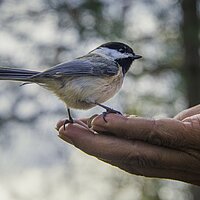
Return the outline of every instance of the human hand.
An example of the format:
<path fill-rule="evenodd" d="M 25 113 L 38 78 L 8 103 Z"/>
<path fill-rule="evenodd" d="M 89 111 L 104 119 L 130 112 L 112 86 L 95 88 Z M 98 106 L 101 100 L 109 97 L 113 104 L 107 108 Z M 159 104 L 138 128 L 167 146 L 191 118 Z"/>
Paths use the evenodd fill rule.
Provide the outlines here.
<path fill-rule="evenodd" d="M 130 173 L 149 177 L 166 178 L 178 180 L 198 185 L 200 185 L 200 112 L 200 105 L 181 112 L 174 118 L 168 118 L 155 120 L 138 117 L 126 117 L 114 114 L 108 114 L 106 117 L 107 124 L 103 119 L 101 115 L 94 118 L 91 124 L 91 130 L 78 124 L 67 124 L 65 131 L 63 127 L 64 120 L 57 123 L 57 127 L 59 130 L 59 137 L 75 146 L 85 152 L 112 165 L 116 166 Z M 102 135 L 101 133 L 109 133 L 109 135 Z M 94 134 L 93 130 L 99 133 L 101 134 Z M 82 121 L 86 123 L 86 119 Z"/>

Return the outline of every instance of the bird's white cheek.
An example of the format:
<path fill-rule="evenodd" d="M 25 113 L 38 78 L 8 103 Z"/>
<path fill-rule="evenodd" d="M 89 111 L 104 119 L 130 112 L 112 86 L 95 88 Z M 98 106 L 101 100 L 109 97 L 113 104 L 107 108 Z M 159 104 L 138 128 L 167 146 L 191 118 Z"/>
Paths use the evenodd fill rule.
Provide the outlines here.
<path fill-rule="evenodd" d="M 103 48 L 95 49 L 93 52 L 93 53 L 100 54 L 100 55 L 108 58 L 114 60 L 122 58 L 125 58 L 132 57 L 132 54 L 128 53 L 122 53 L 114 49 L 112 49 L 101 47 Z"/>

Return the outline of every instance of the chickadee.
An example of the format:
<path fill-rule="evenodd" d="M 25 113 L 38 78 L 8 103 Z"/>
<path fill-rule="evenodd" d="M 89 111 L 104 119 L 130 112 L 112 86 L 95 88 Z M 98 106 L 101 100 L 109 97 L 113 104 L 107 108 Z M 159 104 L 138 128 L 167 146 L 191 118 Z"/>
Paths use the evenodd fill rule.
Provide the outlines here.
<path fill-rule="evenodd" d="M 70 108 L 81 109 L 89 109 L 97 105 L 105 109 L 104 116 L 108 113 L 119 113 L 119 112 L 104 105 L 101 104 L 106 101 L 116 94 L 121 87 L 126 73 L 135 59 L 141 58 L 141 55 L 136 55 L 128 45 L 118 42 L 109 42 L 104 44 L 103 44 L 85 55 L 68 62 L 61 63 L 43 72 L 34 71 L 22 69 L 4 68 L 0 68 L 0 80 L 8 80 L 21 81 L 29 83 L 36 83 L 52 91 L 66 104 L 69 118 L 68 122 L 74 123 L 70 113 Z"/>

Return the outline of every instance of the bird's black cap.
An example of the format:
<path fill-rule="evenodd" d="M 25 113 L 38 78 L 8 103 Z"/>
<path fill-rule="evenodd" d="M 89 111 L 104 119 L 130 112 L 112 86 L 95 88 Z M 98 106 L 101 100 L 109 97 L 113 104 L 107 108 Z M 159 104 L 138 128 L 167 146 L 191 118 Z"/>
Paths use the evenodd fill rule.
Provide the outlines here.
<path fill-rule="evenodd" d="M 106 47 L 112 49 L 114 49 L 120 51 L 120 50 L 123 51 L 124 49 L 124 52 L 130 53 L 134 53 L 132 48 L 125 44 L 120 42 L 110 42 L 103 44 L 99 47 Z"/>
<path fill-rule="evenodd" d="M 131 47 L 126 44 L 119 42 L 109 42 L 104 44 L 103 44 L 100 46 L 98 47 L 105 47 L 110 49 L 114 49 L 122 53 L 130 53 L 134 56 L 132 58 L 133 60 L 141 58 L 143 56 L 137 55 L 136 55 Z"/>

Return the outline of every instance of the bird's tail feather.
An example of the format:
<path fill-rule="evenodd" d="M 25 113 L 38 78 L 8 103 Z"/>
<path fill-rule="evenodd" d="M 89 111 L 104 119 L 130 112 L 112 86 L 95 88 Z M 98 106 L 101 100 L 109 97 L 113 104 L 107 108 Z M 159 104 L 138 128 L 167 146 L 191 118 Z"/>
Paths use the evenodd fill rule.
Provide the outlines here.
<path fill-rule="evenodd" d="M 31 77 L 39 73 L 40 72 L 28 70 L 22 69 L 10 68 L 0 67 L 0 80 L 8 80 L 23 81 L 27 81 L 31 82 Z"/>

